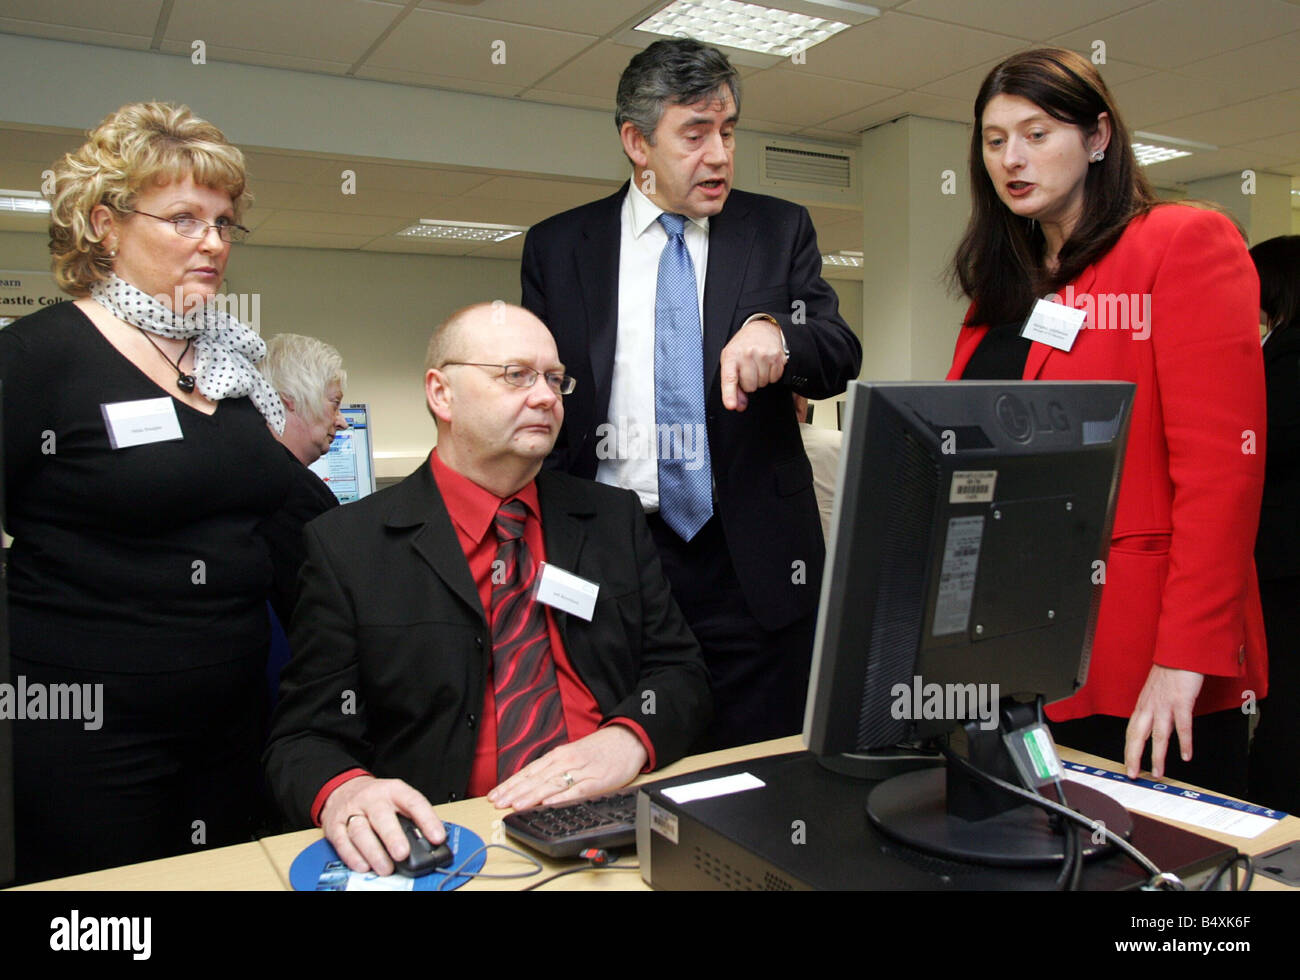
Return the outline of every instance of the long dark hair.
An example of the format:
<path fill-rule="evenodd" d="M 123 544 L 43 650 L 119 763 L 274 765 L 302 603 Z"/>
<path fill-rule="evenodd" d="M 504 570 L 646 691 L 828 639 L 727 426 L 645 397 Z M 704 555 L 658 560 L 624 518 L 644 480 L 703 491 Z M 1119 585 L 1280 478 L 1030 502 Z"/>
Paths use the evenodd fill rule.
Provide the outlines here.
<path fill-rule="evenodd" d="M 1058 291 L 1114 246 L 1130 219 L 1147 211 L 1158 202 L 1135 158 L 1129 136 L 1107 87 L 1089 60 L 1062 48 L 1043 48 L 1015 54 L 995 67 L 985 79 L 976 98 L 969 161 L 973 206 L 970 222 L 952 262 L 951 277 L 974 303 L 970 324 L 996 324 L 1023 321 L 1037 297 Z M 1049 274 L 1044 265 L 1044 237 L 1037 222 L 1015 215 L 1000 200 L 985 167 L 983 157 L 982 117 L 990 100 L 1000 94 L 1024 97 L 1054 118 L 1093 134 L 1100 113 L 1108 113 L 1111 135 L 1103 162 L 1090 164 L 1085 178 L 1083 209 L 1080 220 L 1058 254 L 1057 272 Z"/>
<path fill-rule="evenodd" d="M 1300 234 L 1276 237 L 1257 244 L 1249 250 L 1260 279 L 1260 306 L 1267 316 L 1272 330 L 1296 329 L 1300 321 Z"/>

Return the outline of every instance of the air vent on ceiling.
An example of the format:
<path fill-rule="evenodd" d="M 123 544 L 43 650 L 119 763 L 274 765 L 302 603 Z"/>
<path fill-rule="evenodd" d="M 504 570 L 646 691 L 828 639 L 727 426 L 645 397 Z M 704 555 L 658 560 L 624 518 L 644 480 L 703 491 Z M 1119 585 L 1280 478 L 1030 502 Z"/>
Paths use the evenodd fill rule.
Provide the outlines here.
<path fill-rule="evenodd" d="M 817 188 L 847 193 L 853 190 L 853 155 L 851 151 L 840 151 L 772 141 L 763 143 L 760 164 L 760 182 L 767 186 Z"/>

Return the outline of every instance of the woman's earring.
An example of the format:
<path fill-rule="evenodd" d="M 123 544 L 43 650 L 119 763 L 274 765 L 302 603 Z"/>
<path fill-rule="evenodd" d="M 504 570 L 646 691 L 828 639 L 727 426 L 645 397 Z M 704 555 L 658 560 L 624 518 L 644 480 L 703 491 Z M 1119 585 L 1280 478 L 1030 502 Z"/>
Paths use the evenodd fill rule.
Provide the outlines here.
<path fill-rule="evenodd" d="M 1091 162 L 1096 163 L 1101 162 L 1104 158 L 1104 151 L 1100 150 L 1095 150 L 1090 157 Z"/>

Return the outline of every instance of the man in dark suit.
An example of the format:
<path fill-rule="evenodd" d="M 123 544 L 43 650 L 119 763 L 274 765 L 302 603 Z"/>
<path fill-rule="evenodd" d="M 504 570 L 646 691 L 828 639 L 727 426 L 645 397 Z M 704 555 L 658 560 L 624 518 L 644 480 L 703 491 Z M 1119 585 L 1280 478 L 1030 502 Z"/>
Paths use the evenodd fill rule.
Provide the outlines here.
<path fill-rule="evenodd" d="M 553 217 L 530 229 L 522 262 L 522 304 L 540 317 L 555 335 L 560 355 L 579 383 L 550 464 L 563 470 L 638 491 L 675 595 L 704 651 L 713 681 L 716 721 L 699 748 L 716 748 L 794 733 L 801 725 L 824 552 L 811 471 L 790 406 L 790 389 L 815 399 L 839 394 L 860 371 L 861 345 L 839 315 L 835 294 L 820 276 L 821 258 L 806 209 L 774 198 L 731 190 L 734 140 L 740 96 L 738 75 L 721 53 L 691 40 L 658 41 L 632 59 L 619 84 L 616 123 L 634 178 L 613 196 Z"/>
<path fill-rule="evenodd" d="M 387 873 L 409 850 L 394 813 L 405 812 L 434 843 L 445 836 L 429 802 L 486 794 L 498 807 L 523 807 L 595 796 L 680 757 L 709 721 L 711 700 L 698 646 L 673 600 L 635 495 L 556 472 L 538 473 L 564 421 L 563 395 L 573 389 L 549 332 L 527 311 L 496 302 L 461 310 L 433 334 L 426 363 L 426 396 L 439 438 L 429 461 L 398 486 L 324 515 L 306 527 L 307 557 L 291 632 L 293 658 L 282 676 L 280 698 L 265 759 L 269 783 L 283 811 L 297 826 L 316 821 L 350 868 Z"/>

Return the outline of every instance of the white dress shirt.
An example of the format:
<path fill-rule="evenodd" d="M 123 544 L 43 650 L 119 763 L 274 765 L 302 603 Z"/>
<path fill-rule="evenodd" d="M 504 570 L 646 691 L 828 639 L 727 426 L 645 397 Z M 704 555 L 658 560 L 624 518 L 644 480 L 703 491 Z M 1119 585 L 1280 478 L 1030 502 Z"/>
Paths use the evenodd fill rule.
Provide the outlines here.
<path fill-rule="evenodd" d="M 632 182 L 622 207 L 617 315 L 618 321 L 608 420 L 598 431 L 596 480 L 635 491 L 648 513 L 658 509 L 657 438 L 655 407 L 655 304 L 659 261 L 669 236 L 657 219 L 663 212 Z M 708 252 L 708 218 L 686 220 L 683 235 L 695 272 L 701 327 L 703 322 L 703 298 Z"/>

